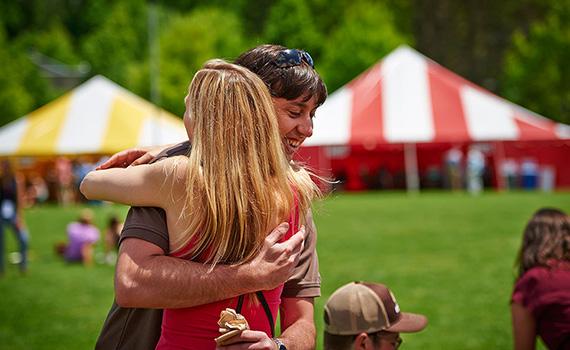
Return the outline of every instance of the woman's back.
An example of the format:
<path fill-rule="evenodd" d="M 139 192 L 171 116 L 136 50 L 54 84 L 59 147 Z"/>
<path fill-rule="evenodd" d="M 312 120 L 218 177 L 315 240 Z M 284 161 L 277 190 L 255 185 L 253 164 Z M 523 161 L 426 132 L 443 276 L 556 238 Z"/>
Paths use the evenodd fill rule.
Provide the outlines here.
<path fill-rule="evenodd" d="M 217 324 L 221 311 L 227 308 L 238 309 L 238 297 L 235 297 L 204 305 L 189 308 L 169 309 L 164 310 L 161 337 L 156 349 L 171 349 L 200 350 L 215 349 L 215 338 L 220 335 Z M 273 331 L 267 314 L 261 302 L 253 299 L 251 293 L 243 296 L 241 314 L 247 319 L 250 329 L 264 332 L 270 336 Z M 269 291 L 262 291 L 266 303 L 270 310 L 273 324 L 275 324 L 276 318 L 281 300 L 281 293 L 283 289 L 283 284 Z M 287 240 L 298 228 L 298 214 L 289 219 L 289 230 L 281 241 Z"/>
<path fill-rule="evenodd" d="M 227 308 L 238 310 L 248 321 L 250 329 L 264 332 L 269 335 L 273 335 L 273 329 L 281 300 L 282 285 L 267 291 L 260 291 L 263 295 L 263 301 L 259 300 L 250 294 L 244 295 L 241 308 L 238 304 L 238 297 L 222 300 L 214 303 L 188 308 L 168 309 L 164 310 L 161 337 L 156 349 L 174 349 L 199 350 L 214 349 L 216 345 L 214 339 L 220 335 L 217 322 L 221 312 Z M 296 203 L 288 218 L 289 229 L 280 242 L 288 240 L 293 234 L 299 230 L 299 212 Z M 184 258 L 194 242 L 190 241 L 187 247 L 172 255 L 177 257 Z M 266 303 L 271 315 L 267 313 L 262 303 Z"/>
<path fill-rule="evenodd" d="M 570 217 L 561 210 L 554 208 L 542 208 L 535 212 L 524 229 L 522 243 L 517 259 L 518 277 L 515 283 L 511 301 L 511 309 L 515 350 L 535 350 L 537 336 L 541 337 L 549 349 L 570 349 Z"/>
<path fill-rule="evenodd" d="M 539 266 L 530 269 L 516 282 L 512 298 L 512 301 L 526 307 L 533 316 L 536 321 L 536 329 L 537 333 L 543 340 L 549 349 L 560 349 L 560 345 L 565 341 L 568 342 L 565 349 L 570 348 L 570 262 L 551 261 L 550 267 Z"/>

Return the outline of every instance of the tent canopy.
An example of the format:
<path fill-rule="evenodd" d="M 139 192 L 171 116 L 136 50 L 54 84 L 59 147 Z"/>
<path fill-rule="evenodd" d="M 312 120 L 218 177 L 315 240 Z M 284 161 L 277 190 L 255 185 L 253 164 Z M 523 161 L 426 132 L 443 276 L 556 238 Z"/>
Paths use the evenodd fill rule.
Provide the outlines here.
<path fill-rule="evenodd" d="M 358 145 L 370 146 L 395 143 L 415 143 L 501 141 L 526 141 L 570 139 L 570 127 L 556 123 L 499 97 L 467 81 L 407 46 L 401 46 L 375 65 L 330 96 L 322 107 L 317 110 L 314 126 L 314 135 L 305 142 L 305 146 Z"/>
<path fill-rule="evenodd" d="M 182 120 L 137 96 L 102 76 L 96 76 L 59 98 L 0 129 L 0 156 L 42 156 L 92 154 L 111 154 L 129 148 L 140 146 L 162 145 L 182 141 L 187 138 Z"/>

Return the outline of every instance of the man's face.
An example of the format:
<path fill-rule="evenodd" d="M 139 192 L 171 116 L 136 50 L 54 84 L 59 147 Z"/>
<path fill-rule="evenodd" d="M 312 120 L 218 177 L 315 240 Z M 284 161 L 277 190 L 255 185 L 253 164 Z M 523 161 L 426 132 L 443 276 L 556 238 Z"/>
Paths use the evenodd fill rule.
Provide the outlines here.
<path fill-rule="evenodd" d="M 315 96 L 304 102 L 306 97 L 302 96 L 293 100 L 289 100 L 282 98 L 272 98 L 276 112 L 278 121 L 279 131 L 286 153 L 289 158 L 297 151 L 306 138 L 311 137 L 313 132 L 313 118 L 317 107 Z M 185 128 L 190 140 L 192 137 L 192 123 L 191 118 L 188 112 L 188 105 L 187 103 L 188 95 L 185 98 L 186 109 L 183 118 Z"/>
<path fill-rule="evenodd" d="M 315 96 L 307 100 L 305 95 L 293 100 L 289 100 L 282 98 L 272 98 L 276 111 L 278 120 L 279 130 L 286 153 L 289 158 L 297 151 L 306 138 L 311 137 L 313 132 L 313 118 L 317 107 Z"/>

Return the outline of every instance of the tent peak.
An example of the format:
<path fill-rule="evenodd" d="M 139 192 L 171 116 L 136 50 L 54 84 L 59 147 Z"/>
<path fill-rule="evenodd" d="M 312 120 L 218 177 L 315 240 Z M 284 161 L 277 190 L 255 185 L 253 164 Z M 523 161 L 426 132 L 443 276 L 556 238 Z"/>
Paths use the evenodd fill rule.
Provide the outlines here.
<path fill-rule="evenodd" d="M 123 90 L 127 90 L 121 86 L 110 79 L 102 75 L 95 75 L 89 79 L 79 86 L 77 87 L 80 88 L 86 86 L 95 85 L 112 86 L 116 88 L 119 88 Z"/>
<path fill-rule="evenodd" d="M 414 48 L 406 44 L 402 44 L 393 51 L 384 57 L 381 61 L 382 65 L 388 62 L 402 62 L 408 64 L 411 62 L 429 62 L 436 65 L 440 66 L 440 64 L 420 52 Z"/>

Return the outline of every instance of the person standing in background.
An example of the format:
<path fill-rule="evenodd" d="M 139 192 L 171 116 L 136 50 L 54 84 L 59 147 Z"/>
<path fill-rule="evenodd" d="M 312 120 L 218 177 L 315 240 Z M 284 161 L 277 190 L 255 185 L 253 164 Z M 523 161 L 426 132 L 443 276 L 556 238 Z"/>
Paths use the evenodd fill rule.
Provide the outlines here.
<path fill-rule="evenodd" d="M 485 168 L 485 157 L 483 153 L 478 146 L 474 145 L 470 146 L 467 155 L 466 169 L 467 179 L 467 188 L 469 193 L 473 195 L 479 194 L 483 189 L 483 176 Z"/>
<path fill-rule="evenodd" d="M 58 157 L 55 162 L 55 166 L 57 177 L 57 182 L 58 190 L 57 194 L 58 204 L 66 206 L 75 202 L 73 187 L 73 180 L 72 165 L 70 160 L 64 157 Z"/>
<path fill-rule="evenodd" d="M 3 160 L 0 169 L 0 275 L 4 273 L 5 269 L 5 245 L 4 233 L 6 227 L 10 227 L 14 233 L 19 245 L 19 257 L 18 261 L 21 274 L 27 272 L 28 234 L 23 216 L 23 203 L 24 205 L 23 195 L 24 191 L 23 186 L 23 180 L 15 174 L 8 160 Z"/>
<path fill-rule="evenodd" d="M 462 152 L 460 148 L 455 146 L 449 150 L 445 153 L 444 158 L 449 189 L 456 191 L 459 190 L 463 187 L 462 173 L 461 169 L 463 156 Z"/>
<path fill-rule="evenodd" d="M 105 244 L 105 263 L 109 264 L 111 265 L 115 263 L 117 257 L 117 253 L 119 246 L 119 242 L 120 234 L 123 228 L 123 223 L 119 219 L 117 215 L 112 215 L 109 219 L 107 228 L 105 232 L 104 240 Z"/>

